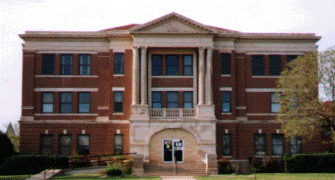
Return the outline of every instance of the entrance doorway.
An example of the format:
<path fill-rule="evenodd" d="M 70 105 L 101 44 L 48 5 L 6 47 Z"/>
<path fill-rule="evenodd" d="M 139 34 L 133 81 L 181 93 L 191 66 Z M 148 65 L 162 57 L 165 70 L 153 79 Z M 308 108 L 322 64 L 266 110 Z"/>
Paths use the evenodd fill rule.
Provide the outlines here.
<path fill-rule="evenodd" d="M 163 139 L 163 162 L 173 162 L 175 157 L 175 160 L 178 162 L 183 162 L 184 160 L 184 140 L 182 139 Z"/>

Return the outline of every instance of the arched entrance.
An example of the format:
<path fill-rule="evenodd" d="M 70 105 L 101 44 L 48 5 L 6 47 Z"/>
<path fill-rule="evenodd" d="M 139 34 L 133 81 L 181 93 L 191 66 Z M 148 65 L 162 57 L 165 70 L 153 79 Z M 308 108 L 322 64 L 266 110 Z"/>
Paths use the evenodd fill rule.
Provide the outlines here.
<path fill-rule="evenodd" d="M 197 142 L 194 136 L 190 133 L 182 129 L 165 129 L 156 133 L 150 138 L 149 145 L 149 161 L 152 163 L 160 163 L 165 162 L 167 163 L 172 162 L 172 157 L 175 155 L 178 161 L 182 163 L 182 162 L 193 163 L 197 162 L 198 158 L 198 147 Z"/>

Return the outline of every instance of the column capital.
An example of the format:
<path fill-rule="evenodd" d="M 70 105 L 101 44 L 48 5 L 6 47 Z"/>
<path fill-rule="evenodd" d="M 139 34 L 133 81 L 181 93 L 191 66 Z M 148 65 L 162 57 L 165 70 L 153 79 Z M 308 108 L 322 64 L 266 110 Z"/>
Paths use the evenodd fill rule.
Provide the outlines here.
<path fill-rule="evenodd" d="M 206 49 L 206 47 L 198 47 L 199 51 L 202 50 L 202 51 Z"/>
<path fill-rule="evenodd" d="M 147 49 L 149 47 L 145 46 L 141 46 L 138 48 L 143 49 Z"/>
<path fill-rule="evenodd" d="M 137 50 L 138 48 L 139 50 L 139 46 L 133 46 L 133 49 Z"/>
<path fill-rule="evenodd" d="M 213 46 L 207 46 L 206 49 L 209 50 L 213 50 Z"/>

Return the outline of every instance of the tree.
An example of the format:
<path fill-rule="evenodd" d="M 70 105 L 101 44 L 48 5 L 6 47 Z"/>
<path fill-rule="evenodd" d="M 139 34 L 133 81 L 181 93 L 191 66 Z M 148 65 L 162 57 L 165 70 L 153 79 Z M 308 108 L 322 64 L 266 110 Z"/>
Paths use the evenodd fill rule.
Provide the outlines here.
<path fill-rule="evenodd" d="M 335 108 L 334 110 L 335 96 L 335 47 L 333 47 L 324 52 L 317 53 L 317 52 L 305 54 L 304 56 L 300 56 L 288 64 L 288 68 L 283 71 L 277 83 L 277 88 L 281 89 L 281 103 L 280 101 L 281 108 L 280 113 L 278 116 L 278 120 L 282 125 L 282 129 L 286 136 L 291 137 L 299 136 L 308 138 L 310 139 L 324 129 L 330 129 L 332 141 L 335 142 L 335 134 L 334 130 L 335 126 Z M 325 104 L 325 103 L 318 99 L 318 93 L 319 87 L 323 88 L 325 94 L 332 103 Z"/>
<path fill-rule="evenodd" d="M 20 139 L 19 124 L 17 123 L 14 124 L 14 127 L 11 122 L 10 122 L 7 127 L 6 134 L 8 138 L 9 138 L 12 143 L 14 147 L 14 150 L 17 152 L 19 152 L 19 145 Z"/>

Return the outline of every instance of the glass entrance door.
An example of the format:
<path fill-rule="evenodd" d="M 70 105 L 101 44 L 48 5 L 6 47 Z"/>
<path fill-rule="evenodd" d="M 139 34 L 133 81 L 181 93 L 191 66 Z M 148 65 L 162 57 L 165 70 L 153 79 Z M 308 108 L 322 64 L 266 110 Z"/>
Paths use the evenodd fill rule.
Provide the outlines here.
<path fill-rule="evenodd" d="M 183 139 L 164 139 L 163 142 L 163 162 L 173 162 L 175 156 L 176 161 L 179 162 L 183 162 L 183 155 L 184 145 Z"/>

